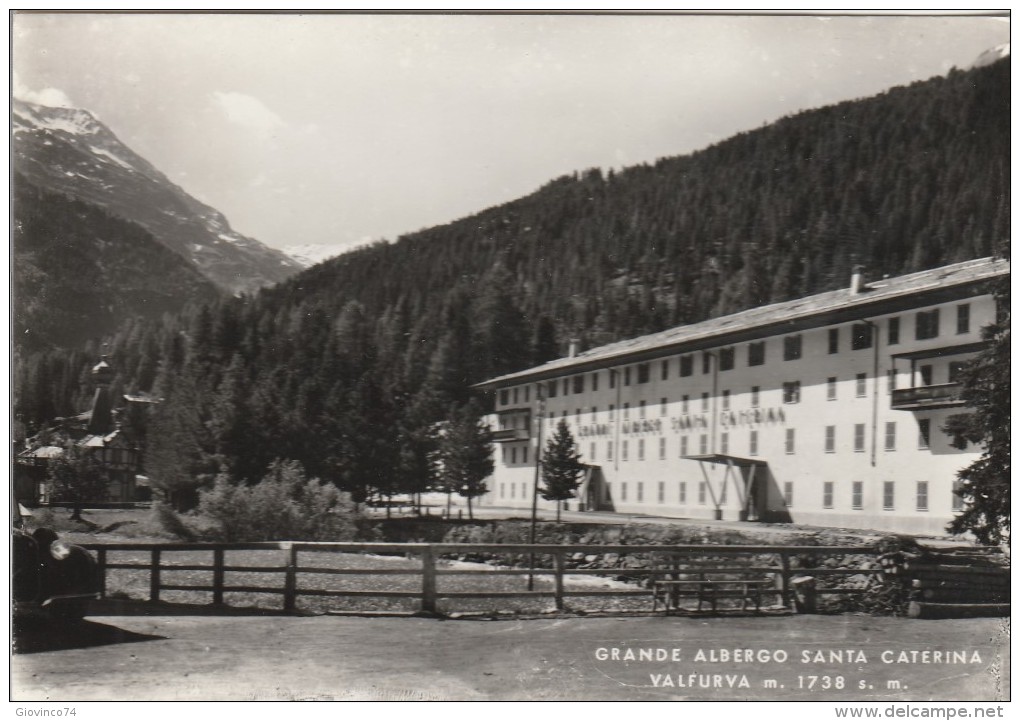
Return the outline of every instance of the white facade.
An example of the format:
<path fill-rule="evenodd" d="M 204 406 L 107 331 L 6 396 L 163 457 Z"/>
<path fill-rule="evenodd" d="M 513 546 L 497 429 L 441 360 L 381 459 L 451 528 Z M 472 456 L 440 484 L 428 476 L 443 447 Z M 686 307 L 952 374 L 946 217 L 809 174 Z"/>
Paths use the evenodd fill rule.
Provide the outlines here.
<path fill-rule="evenodd" d="M 957 471 L 977 459 L 980 448 L 956 449 L 942 429 L 948 416 L 966 411 L 957 398 L 956 366 L 981 350 L 981 328 L 994 319 L 995 307 L 988 281 L 1009 272 L 1008 264 L 985 259 L 761 308 L 600 348 L 481 384 L 495 393 L 496 459 L 484 505 L 531 508 L 539 433 L 544 446 L 560 419 L 566 420 L 590 469 L 578 499 L 569 507 L 692 518 L 755 519 L 817 525 L 941 534 L 960 504 L 953 492 Z"/>

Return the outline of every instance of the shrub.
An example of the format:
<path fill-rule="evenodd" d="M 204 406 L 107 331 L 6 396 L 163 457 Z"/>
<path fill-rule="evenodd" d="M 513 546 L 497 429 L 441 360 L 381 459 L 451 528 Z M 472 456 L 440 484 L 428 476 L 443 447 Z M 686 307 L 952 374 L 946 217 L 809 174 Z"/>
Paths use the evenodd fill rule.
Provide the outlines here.
<path fill-rule="evenodd" d="M 196 533 L 190 528 L 185 523 L 172 507 L 162 502 L 154 502 L 151 513 L 154 525 L 162 531 L 176 538 L 186 541 L 196 541 Z"/>
<path fill-rule="evenodd" d="M 215 540 L 226 542 L 245 542 L 278 540 L 341 541 L 354 539 L 358 533 L 358 518 L 350 497 L 338 491 L 335 486 L 307 478 L 299 462 L 278 460 L 271 465 L 267 474 L 261 482 L 252 486 L 236 485 L 224 476 L 218 477 L 212 490 L 201 492 L 199 512 L 213 523 Z"/>

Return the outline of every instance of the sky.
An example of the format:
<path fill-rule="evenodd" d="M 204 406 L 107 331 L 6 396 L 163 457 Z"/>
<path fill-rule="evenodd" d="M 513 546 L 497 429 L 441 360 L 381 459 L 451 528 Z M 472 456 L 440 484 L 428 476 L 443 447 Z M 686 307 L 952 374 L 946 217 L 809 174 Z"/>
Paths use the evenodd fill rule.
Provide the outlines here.
<path fill-rule="evenodd" d="M 192 195 L 224 213 L 234 229 L 274 247 L 326 244 L 347 247 L 444 223 L 530 193 L 556 177 L 594 167 L 617 168 L 688 153 L 799 111 L 872 94 L 968 66 L 985 50 L 1009 41 L 1008 19 L 984 17 L 642 15 L 162 14 L 47 13 L 14 15 L 12 33 L 13 95 L 36 103 L 86 108 L 96 114 L 118 137 Z"/>

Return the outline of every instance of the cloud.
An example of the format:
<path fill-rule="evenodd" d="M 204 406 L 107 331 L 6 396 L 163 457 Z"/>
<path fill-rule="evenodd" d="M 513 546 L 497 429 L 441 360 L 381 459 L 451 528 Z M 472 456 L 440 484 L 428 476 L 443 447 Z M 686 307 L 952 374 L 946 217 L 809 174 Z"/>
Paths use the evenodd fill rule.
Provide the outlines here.
<path fill-rule="evenodd" d="M 38 91 L 32 90 L 23 84 L 15 72 L 12 82 L 12 91 L 15 98 L 27 102 L 43 106 L 72 108 L 76 107 L 65 92 L 55 88 L 46 88 Z"/>
<path fill-rule="evenodd" d="M 214 91 L 212 95 L 214 103 L 226 116 L 229 121 L 253 131 L 262 136 L 267 136 L 285 124 L 282 118 L 270 109 L 260 100 L 252 96 L 236 92 L 224 92 Z"/>

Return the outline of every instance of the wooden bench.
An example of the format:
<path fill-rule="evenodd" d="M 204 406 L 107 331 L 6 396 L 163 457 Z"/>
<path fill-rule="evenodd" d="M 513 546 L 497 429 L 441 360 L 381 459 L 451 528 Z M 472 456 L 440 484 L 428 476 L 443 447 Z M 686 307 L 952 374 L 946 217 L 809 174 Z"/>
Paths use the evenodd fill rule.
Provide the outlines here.
<path fill-rule="evenodd" d="M 684 597 L 696 597 L 698 602 L 697 610 L 701 611 L 705 602 L 709 602 L 713 612 L 717 612 L 717 600 L 722 599 L 741 599 L 741 610 L 745 612 L 752 601 L 756 612 L 760 611 L 763 593 L 773 588 L 773 582 L 766 580 L 752 579 L 705 578 L 694 580 L 680 580 L 668 579 L 654 580 L 652 585 L 653 601 L 652 612 L 657 611 L 660 600 L 666 613 L 679 608 L 679 598 Z"/>

